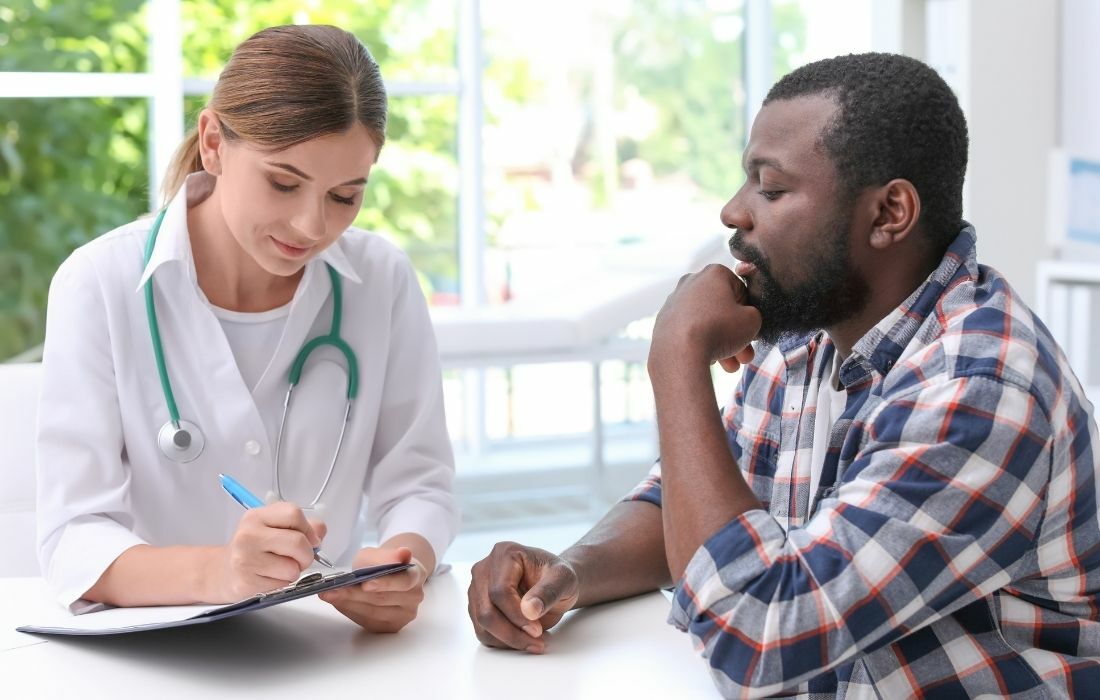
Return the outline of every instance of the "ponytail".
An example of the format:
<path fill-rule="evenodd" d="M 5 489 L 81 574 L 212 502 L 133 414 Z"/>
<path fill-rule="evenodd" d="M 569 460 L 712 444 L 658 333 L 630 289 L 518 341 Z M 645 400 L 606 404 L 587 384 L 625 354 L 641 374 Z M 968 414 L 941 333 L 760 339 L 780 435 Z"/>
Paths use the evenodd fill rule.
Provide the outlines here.
<path fill-rule="evenodd" d="M 197 127 L 190 130 L 174 154 L 165 175 L 162 185 L 162 191 L 165 205 L 172 200 L 180 190 L 189 174 L 203 170 L 198 143 L 198 132 Z"/>

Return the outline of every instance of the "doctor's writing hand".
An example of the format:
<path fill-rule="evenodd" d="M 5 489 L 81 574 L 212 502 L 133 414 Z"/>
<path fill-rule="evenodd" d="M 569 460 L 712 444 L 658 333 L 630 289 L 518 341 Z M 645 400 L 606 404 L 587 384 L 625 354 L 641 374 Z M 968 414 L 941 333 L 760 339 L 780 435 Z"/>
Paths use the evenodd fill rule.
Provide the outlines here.
<path fill-rule="evenodd" d="M 728 267 L 712 263 L 696 273 L 683 276 L 664 304 L 655 321 L 648 364 L 650 375 L 655 378 L 670 369 L 692 363 L 711 364 L 718 361 L 727 372 L 732 372 L 753 359 L 751 342 L 759 333 L 762 321 L 759 311 L 749 304 L 748 293 L 744 284 Z"/>
<path fill-rule="evenodd" d="M 256 594 L 289 585 L 298 579 L 302 571 L 313 563 L 313 548 L 319 546 L 327 531 L 324 522 L 307 520 L 300 508 L 289 502 L 278 502 L 245 511 L 232 540 L 217 550 L 212 579 L 214 602 L 234 602 Z"/>
<path fill-rule="evenodd" d="M 468 593 L 468 610 L 475 633 L 482 643 L 491 647 L 520 649 L 533 653 L 544 653 L 546 644 L 543 632 L 559 622 L 563 615 L 577 603 L 579 590 L 577 573 L 567 561 L 547 551 L 510 542 L 497 543 L 488 557 L 473 566 L 471 583 Z"/>
<path fill-rule="evenodd" d="M 390 574 L 355 585 L 320 593 L 319 597 L 332 605 L 340 612 L 354 622 L 370 632 L 389 633 L 397 632 L 415 618 L 424 596 L 424 587 L 428 574 L 424 566 L 412 556 L 412 551 L 408 547 L 385 548 L 368 547 L 359 551 L 354 560 L 353 569 L 385 564 L 414 562 L 414 566 L 402 572 Z"/>

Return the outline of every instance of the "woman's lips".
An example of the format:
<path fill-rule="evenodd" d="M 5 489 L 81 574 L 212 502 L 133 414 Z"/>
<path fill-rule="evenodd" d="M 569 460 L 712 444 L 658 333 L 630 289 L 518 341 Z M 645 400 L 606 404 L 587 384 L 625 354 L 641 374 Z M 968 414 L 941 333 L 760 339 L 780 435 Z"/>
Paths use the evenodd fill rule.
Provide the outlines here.
<path fill-rule="evenodd" d="M 289 245 L 278 240 L 279 239 L 271 238 L 280 252 L 289 257 L 295 258 L 299 258 L 307 255 L 310 251 L 310 247 L 298 247 Z"/>

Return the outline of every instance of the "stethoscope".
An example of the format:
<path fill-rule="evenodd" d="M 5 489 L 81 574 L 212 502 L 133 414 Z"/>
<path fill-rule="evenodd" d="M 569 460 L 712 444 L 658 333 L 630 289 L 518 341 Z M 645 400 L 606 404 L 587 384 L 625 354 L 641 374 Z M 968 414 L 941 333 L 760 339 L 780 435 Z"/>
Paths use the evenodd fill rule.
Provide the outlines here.
<path fill-rule="evenodd" d="M 286 394 L 276 443 L 273 482 L 273 493 L 276 500 L 284 500 L 280 482 L 280 460 L 284 431 L 293 393 L 300 380 L 302 371 L 309 356 L 317 348 L 328 345 L 334 347 L 343 354 L 347 363 L 347 385 L 345 414 L 335 452 L 321 487 L 309 503 L 302 508 L 316 508 L 332 477 L 340 452 L 352 406 L 358 387 L 358 364 L 353 350 L 340 336 L 342 313 L 342 286 L 337 273 L 330 265 L 326 265 L 332 285 L 333 307 L 331 328 L 328 334 L 319 336 L 307 342 L 299 351 L 292 364 L 289 375 L 289 387 Z M 153 279 L 151 275 L 144 285 L 145 303 L 154 355 L 162 389 L 170 418 L 160 429 L 157 436 L 159 448 L 168 459 L 180 463 L 192 462 L 202 454 L 205 444 L 202 432 L 195 423 L 180 418 L 167 370 L 153 295 Z M 167 210 L 163 208 L 157 217 L 147 240 L 144 258 L 146 268 L 151 259 L 156 239 Z"/>

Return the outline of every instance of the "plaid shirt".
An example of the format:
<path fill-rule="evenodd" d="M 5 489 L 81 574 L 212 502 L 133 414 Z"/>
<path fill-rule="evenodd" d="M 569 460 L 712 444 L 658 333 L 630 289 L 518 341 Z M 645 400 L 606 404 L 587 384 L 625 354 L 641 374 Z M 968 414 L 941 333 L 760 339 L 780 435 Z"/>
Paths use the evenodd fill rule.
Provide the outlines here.
<path fill-rule="evenodd" d="M 860 339 L 839 370 L 847 395 L 846 409 L 833 426 L 817 493 L 809 493 L 815 405 L 835 348 L 823 332 L 759 348 L 724 415 L 730 448 L 754 493 L 767 509 L 745 512 L 714 534 L 695 554 L 676 590 L 669 622 L 688 632 L 709 662 L 718 689 L 729 698 L 804 693 L 826 697 L 1100 697 L 1100 536 L 1097 513 L 1097 429 L 1089 402 L 1050 333 L 997 272 L 976 263 L 974 230 L 969 226 L 960 233 L 933 274 L 901 305 Z M 660 504 L 660 464 L 627 498 Z"/>

